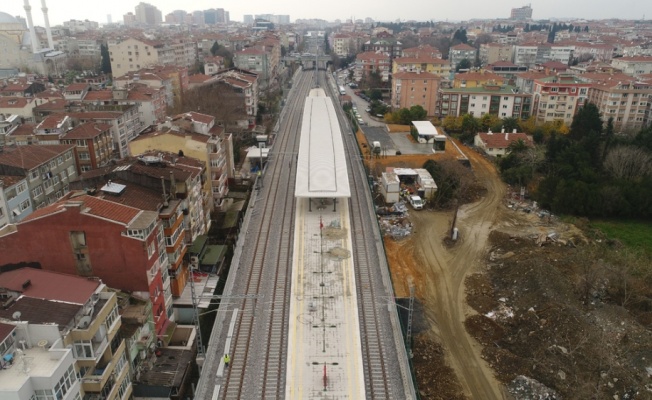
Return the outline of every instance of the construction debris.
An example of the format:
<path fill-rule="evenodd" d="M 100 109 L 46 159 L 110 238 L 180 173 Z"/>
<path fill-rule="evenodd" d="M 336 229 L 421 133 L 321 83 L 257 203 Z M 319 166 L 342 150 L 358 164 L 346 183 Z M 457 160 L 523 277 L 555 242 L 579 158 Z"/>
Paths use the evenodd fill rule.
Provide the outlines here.
<path fill-rule="evenodd" d="M 509 393 L 513 395 L 515 400 L 561 400 L 561 397 L 553 390 L 547 387 L 536 380 L 522 375 L 518 376 L 509 384 L 508 389 Z"/>

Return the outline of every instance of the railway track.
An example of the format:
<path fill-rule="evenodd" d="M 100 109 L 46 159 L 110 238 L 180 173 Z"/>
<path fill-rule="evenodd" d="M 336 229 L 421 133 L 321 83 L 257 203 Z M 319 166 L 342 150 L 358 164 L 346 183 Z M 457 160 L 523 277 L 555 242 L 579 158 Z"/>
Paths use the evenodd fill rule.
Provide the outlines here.
<path fill-rule="evenodd" d="M 365 381 L 366 397 L 371 400 L 385 399 L 410 398 L 412 390 L 406 388 L 405 372 L 399 364 L 401 350 L 396 346 L 401 346 L 402 336 L 396 328 L 398 320 L 391 321 L 391 316 L 387 311 L 387 304 L 393 296 L 393 290 L 388 280 L 387 264 L 381 262 L 380 256 L 383 252 L 382 246 L 378 246 L 378 242 L 382 240 L 376 221 L 365 170 L 355 137 L 346 126 L 344 112 L 338 109 L 349 166 L 349 179 L 352 195 L 349 200 L 356 284 L 362 353 Z M 333 99 L 338 96 L 333 87 L 328 85 L 329 94 Z"/>
<path fill-rule="evenodd" d="M 233 293 L 247 296 L 238 304 L 239 310 L 230 349 L 231 363 L 225 374 L 220 399 L 280 399 L 284 397 L 285 387 L 288 318 L 290 299 L 290 278 L 292 263 L 292 242 L 294 234 L 294 215 L 295 205 L 293 176 L 295 169 L 289 168 L 295 155 L 298 151 L 303 102 L 312 84 L 313 73 L 304 72 L 299 75 L 296 90 L 288 105 L 290 111 L 288 121 L 281 121 L 280 128 L 263 177 L 259 203 L 255 205 L 253 212 L 260 214 L 260 221 L 255 223 L 255 232 L 249 232 L 247 236 L 253 239 L 253 243 L 247 246 L 249 254 L 245 272 L 247 278 L 242 291 Z"/>

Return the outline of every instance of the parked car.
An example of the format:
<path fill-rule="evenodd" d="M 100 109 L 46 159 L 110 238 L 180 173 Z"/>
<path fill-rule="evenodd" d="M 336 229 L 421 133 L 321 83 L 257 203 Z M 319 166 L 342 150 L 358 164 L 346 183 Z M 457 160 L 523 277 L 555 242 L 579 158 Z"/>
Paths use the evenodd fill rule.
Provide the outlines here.
<path fill-rule="evenodd" d="M 409 197 L 408 195 L 408 200 L 412 207 L 416 210 L 420 210 L 422 209 L 424 204 L 420 196 L 416 195 L 410 195 Z"/>

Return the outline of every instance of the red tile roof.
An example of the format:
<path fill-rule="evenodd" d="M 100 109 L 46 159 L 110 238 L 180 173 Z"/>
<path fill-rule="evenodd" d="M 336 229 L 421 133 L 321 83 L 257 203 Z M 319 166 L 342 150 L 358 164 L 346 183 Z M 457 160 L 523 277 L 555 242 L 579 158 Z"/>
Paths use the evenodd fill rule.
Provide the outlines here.
<path fill-rule="evenodd" d="M 86 122 L 65 133 L 64 138 L 67 139 L 90 139 L 98 136 L 104 132 L 110 131 L 111 126 L 107 124 L 99 123 Z"/>
<path fill-rule="evenodd" d="M 0 97 L 0 108 L 23 108 L 32 101 L 31 99 L 22 97 Z"/>
<path fill-rule="evenodd" d="M 69 150 L 73 149 L 74 145 L 26 145 L 14 147 L 5 147 L 2 153 L 0 153 L 0 164 L 8 165 L 27 170 L 30 170 L 53 159 Z"/>
<path fill-rule="evenodd" d="M 36 129 L 54 129 L 59 128 L 59 126 L 68 116 L 61 114 L 54 114 L 46 117 L 42 122 L 37 125 Z"/>
<path fill-rule="evenodd" d="M 20 125 L 9 135 L 12 136 L 26 136 L 33 135 L 34 133 L 34 129 L 36 128 L 36 124 L 30 123 L 26 123 L 21 125 Z"/>
<path fill-rule="evenodd" d="M 184 114 L 183 115 L 183 116 L 187 116 L 191 118 L 194 121 L 206 124 L 211 124 L 209 123 L 214 122 L 215 118 L 213 116 L 199 113 L 190 111 Z"/>
<path fill-rule="evenodd" d="M 111 90 L 107 89 L 108 90 L 92 91 L 88 92 L 85 97 L 84 100 L 86 102 L 98 100 L 112 100 L 113 98 L 113 94 Z"/>
<path fill-rule="evenodd" d="M 126 225 L 134 219 L 141 211 L 138 209 L 96 197 L 86 195 L 75 198 L 74 200 L 82 200 L 87 208 L 83 211 L 90 215 L 117 222 Z"/>
<path fill-rule="evenodd" d="M 532 142 L 532 138 L 524 133 L 478 133 L 480 139 L 484 142 L 486 147 L 489 148 L 506 149 L 513 142 L 520 140 L 518 139 L 523 140 L 526 144 L 530 145 Z"/>
<path fill-rule="evenodd" d="M 203 74 L 199 73 L 196 74 L 190 75 L 188 79 L 190 83 L 203 83 L 212 79 L 214 77 Z"/>
<path fill-rule="evenodd" d="M 1 323 L 0 321 L 0 342 L 4 341 L 11 333 L 16 327 L 17 326 L 9 324 Z"/>
<path fill-rule="evenodd" d="M 88 88 L 89 88 L 90 85 L 87 83 L 73 83 L 69 85 L 65 88 L 66 93 L 67 92 L 82 91 Z"/>
<path fill-rule="evenodd" d="M 95 292 L 102 282 L 73 275 L 64 274 L 32 268 L 21 268 L 0 274 L 0 286 L 23 294 L 28 297 L 57 301 L 76 304 L 85 304 Z M 25 286 L 27 281 L 30 281 L 29 285 Z"/>

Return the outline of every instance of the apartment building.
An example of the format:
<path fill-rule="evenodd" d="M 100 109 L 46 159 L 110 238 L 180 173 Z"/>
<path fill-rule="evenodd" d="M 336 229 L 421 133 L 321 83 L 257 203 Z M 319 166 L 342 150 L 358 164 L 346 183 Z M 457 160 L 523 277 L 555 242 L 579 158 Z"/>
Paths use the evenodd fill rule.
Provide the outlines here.
<path fill-rule="evenodd" d="M 34 121 L 33 108 L 45 101 L 32 98 L 18 97 L 4 97 L 0 96 L 0 114 L 7 115 L 15 115 L 28 121 L 32 122 Z"/>
<path fill-rule="evenodd" d="M 477 50 L 473 47 L 463 43 L 453 46 L 449 50 L 449 62 L 452 69 L 456 69 L 457 65 L 464 59 L 467 59 L 473 65 L 476 59 Z"/>
<path fill-rule="evenodd" d="M 265 89 L 268 87 L 272 72 L 270 62 L 269 55 L 263 50 L 251 47 L 253 48 L 247 48 L 234 54 L 234 64 L 237 68 L 253 72 L 257 74 L 260 80 L 259 83 L 261 89 Z"/>
<path fill-rule="evenodd" d="M 652 83 L 641 81 L 624 74 L 585 74 L 580 77 L 593 85 L 588 90 L 588 101 L 595 104 L 599 110 L 605 125 L 609 118 L 613 118 L 613 124 L 615 132 L 632 134 L 649 125 L 652 100 Z"/>
<path fill-rule="evenodd" d="M 442 55 L 441 51 L 437 48 L 433 46 L 425 44 L 427 45 L 419 45 L 419 46 L 406 49 L 403 49 L 400 57 L 415 58 L 434 58 L 441 59 Z"/>
<path fill-rule="evenodd" d="M 214 125 L 214 118 L 206 115 L 194 113 L 186 113 L 174 117 L 168 122 L 153 132 L 141 135 L 138 139 L 130 143 L 130 152 L 137 155 L 152 151 L 174 152 L 183 151 L 184 156 L 199 160 L 205 164 L 207 173 L 210 178 L 206 180 L 202 190 L 204 209 L 204 215 L 208 216 L 213 211 L 221 211 L 228 191 L 228 179 L 234 177 L 233 139 L 231 134 L 222 133 L 220 128 Z M 206 219 L 206 232 L 210 227 L 210 218 Z"/>
<path fill-rule="evenodd" d="M 512 45 L 496 43 L 487 43 L 485 44 L 481 44 L 479 50 L 479 57 L 481 62 L 483 66 L 489 64 L 494 64 L 499 62 L 512 61 L 512 53 L 513 47 Z"/>
<path fill-rule="evenodd" d="M 357 37 L 352 33 L 343 32 L 335 34 L 329 36 L 330 46 L 333 52 L 339 57 L 344 58 L 356 53 L 357 47 L 355 38 Z"/>
<path fill-rule="evenodd" d="M 152 5 L 148 3 L 140 2 L 135 8 L 135 19 L 139 24 L 152 26 L 159 25 L 162 21 L 162 13 L 159 9 Z"/>
<path fill-rule="evenodd" d="M 507 61 L 499 61 L 494 63 L 485 65 L 483 70 L 499 75 L 507 80 L 515 79 L 518 74 L 529 71 L 526 66 L 519 66 L 511 62 Z"/>
<path fill-rule="evenodd" d="M 132 394 L 131 373 L 125 349 L 125 342 L 118 334 L 121 324 L 115 293 L 109 291 L 101 281 L 56 273 L 34 268 L 24 268 L 0 274 L 0 285 L 5 306 L 0 312 L 0 348 L 3 367 L 0 371 L 0 392 L 3 398 L 20 399 L 103 399 L 118 400 L 130 398 Z"/>
<path fill-rule="evenodd" d="M 88 195 L 84 192 L 71 193 L 59 202 L 36 211 L 6 232 L 0 232 L 0 264 L 39 263 L 42 269 L 55 272 L 87 277 L 91 276 L 98 277 L 110 287 L 138 294 L 149 299 L 153 305 L 157 334 L 163 334 L 172 312 L 172 298 L 169 290 L 164 290 L 164 280 L 167 276 L 168 263 L 162 225 L 156 212 L 133 207 L 134 203 L 122 204 L 115 201 L 117 196 L 123 196 L 118 201 L 134 195 L 140 197 L 140 201 L 147 198 L 143 192 L 123 193 L 125 186 L 112 182 L 108 182 L 96 191 L 97 196 Z M 10 250 L 20 248 L 20 252 Z"/>
<path fill-rule="evenodd" d="M 111 89 L 92 91 L 87 94 L 83 100 L 84 104 L 92 109 L 103 106 L 107 107 L 124 106 L 131 106 L 135 104 L 139 114 L 139 118 L 144 127 L 150 126 L 165 120 L 167 107 L 167 101 L 166 92 L 164 87 L 154 88 L 141 83 L 131 83 L 125 86 L 115 86 Z"/>
<path fill-rule="evenodd" d="M 512 117 L 516 118 L 527 119 L 531 115 L 532 109 L 532 98 L 530 94 L 522 93 L 512 86 L 488 85 L 481 87 L 440 89 L 436 109 L 436 115 L 442 118 L 451 115 L 457 117 L 465 114 L 469 114 L 476 117 L 481 117 L 486 114 L 494 115 L 500 118 Z"/>
<path fill-rule="evenodd" d="M 128 38 L 124 40 L 108 40 L 108 46 L 111 62 L 111 66 L 113 75 L 119 77 L 124 75 L 131 71 L 135 71 L 156 65 L 175 65 L 181 67 L 193 67 L 197 54 L 197 48 L 195 43 L 186 38 L 170 40 L 167 42 L 154 41 L 146 39 Z"/>
<path fill-rule="evenodd" d="M 626 74 L 637 77 L 642 75 L 651 74 L 652 72 L 652 56 L 633 56 L 631 57 L 625 57 L 615 58 L 611 60 L 611 65 Z"/>
<path fill-rule="evenodd" d="M 215 75 L 217 83 L 224 85 L 234 92 L 242 95 L 242 108 L 245 112 L 246 117 L 246 121 L 242 121 L 246 124 L 246 129 L 256 126 L 256 116 L 258 111 L 259 93 L 258 75 L 249 71 L 243 70 L 236 68 L 232 68 L 227 70 L 224 70 Z"/>
<path fill-rule="evenodd" d="M 422 56 L 418 57 L 406 57 L 396 58 L 392 60 L 392 74 L 399 72 L 425 72 L 435 74 L 442 78 L 447 79 L 450 77 L 451 66 L 449 62 L 440 58 L 435 58 L 427 56 Z"/>
<path fill-rule="evenodd" d="M 518 8 L 512 8 L 511 10 L 510 19 L 515 20 L 528 20 L 532 18 L 532 12 L 533 12 L 532 8 L 528 5 L 529 6 L 525 6 Z"/>
<path fill-rule="evenodd" d="M 213 75 L 224 69 L 225 69 L 224 58 L 221 56 L 215 56 L 213 57 L 204 57 L 204 71 L 206 75 Z"/>
<path fill-rule="evenodd" d="M 141 84 L 156 90 L 162 89 L 165 94 L 165 101 L 168 107 L 172 107 L 176 104 L 181 104 L 183 94 L 189 87 L 189 83 L 188 68 L 168 65 L 166 66 L 153 66 L 130 72 L 125 75 L 118 77 L 114 77 L 114 85 L 117 87 L 132 87 L 132 84 Z"/>
<path fill-rule="evenodd" d="M 409 108 L 416 105 L 422 106 L 427 112 L 427 116 L 434 116 L 436 111 L 436 104 L 438 93 L 439 84 L 441 79 L 438 75 L 426 72 L 417 71 L 415 72 L 400 72 L 393 74 L 391 98 L 391 107 L 394 109 L 405 108 Z"/>
<path fill-rule="evenodd" d="M 1 220 L 5 223 L 0 225 L 0 228 L 6 224 L 19 222 L 33 211 L 32 203 L 28 186 L 27 178 L 19 176 L 7 175 L 0 175 L 0 197 L 1 199 L 0 206 L 3 207 Z"/>
<path fill-rule="evenodd" d="M 373 38 L 364 43 L 362 47 L 363 51 L 368 52 L 379 52 L 387 54 L 392 58 L 399 57 L 401 56 L 403 45 L 401 42 L 393 38 L 390 37 L 386 38 Z"/>
<path fill-rule="evenodd" d="M 69 144 L 75 146 L 76 162 L 78 174 L 107 165 L 111 160 L 113 153 L 113 137 L 111 131 L 111 125 L 94 122 L 84 122 L 61 135 L 60 144 Z"/>
<path fill-rule="evenodd" d="M 146 127 L 141 117 L 138 106 L 134 105 L 116 105 L 112 106 L 100 106 L 92 107 L 91 111 L 67 113 L 75 124 L 90 122 L 109 125 L 113 144 L 112 157 L 119 158 L 123 158 L 129 155 L 129 150 L 128 143 L 136 138 Z"/>
<path fill-rule="evenodd" d="M 546 122 L 561 121 L 569 127 L 576 112 L 583 106 L 588 97 L 588 92 L 591 84 L 587 83 L 572 75 L 558 75 L 534 80 L 533 95 L 533 114 L 538 125 Z"/>
<path fill-rule="evenodd" d="M 10 209 L 7 203 L 5 189 L 5 185 L 13 186 L 15 180 L 10 178 L 9 182 L 5 183 L 5 181 L 1 175 L 0 178 L 0 229 L 11 222 L 11 217 Z"/>
<path fill-rule="evenodd" d="M 60 139 L 63 134 L 72 128 L 72 121 L 66 114 L 55 114 L 48 116 L 33 129 L 34 135 L 28 140 L 28 144 L 38 144 L 53 145 L 60 144 Z"/>
<path fill-rule="evenodd" d="M 522 65 L 531 68 L 538 64 L 543 64 L 550 61 L 557 61 L 569 66 L 574 56 L 574 46 L 557 45 L 545 43 L 525 43 L 523 44 L 514 45 L 513 56 L 513 62 L 518 65 Z"/>
<path fill-rule="evenodd" d="M 32 210 L 38 209 L 54 202 L 63 197 L 69 190 L 69 182 L 77 178 L 77 169 L 75 164 L 74 145 L 26 145 L 5 147 L 0 154 L 0 175 L 12 176 L 26 179 Z M 26 207 L 25 211 L 30 210 Z"/>
<path fill-rule="evenodd" d="M 501 76 L 484 70 L 477 71 L 458 73 L 454 74 L 453 87 L 456 88 L 465 88 L 482 87 L 486 85 L 502 85 L 507 83 L 505 79 Z"/>
<path fill-rule="evenodd" d="M 358 82 L 359 82 L 373 72 L 378 73 L 380 76 L 382 81 L 385 82 L 389 81 L 389 77 L 392 66 L 390 56 L 384 53 L 368 52 L 357 54 L 354 69 L 353 79 Z"/>

